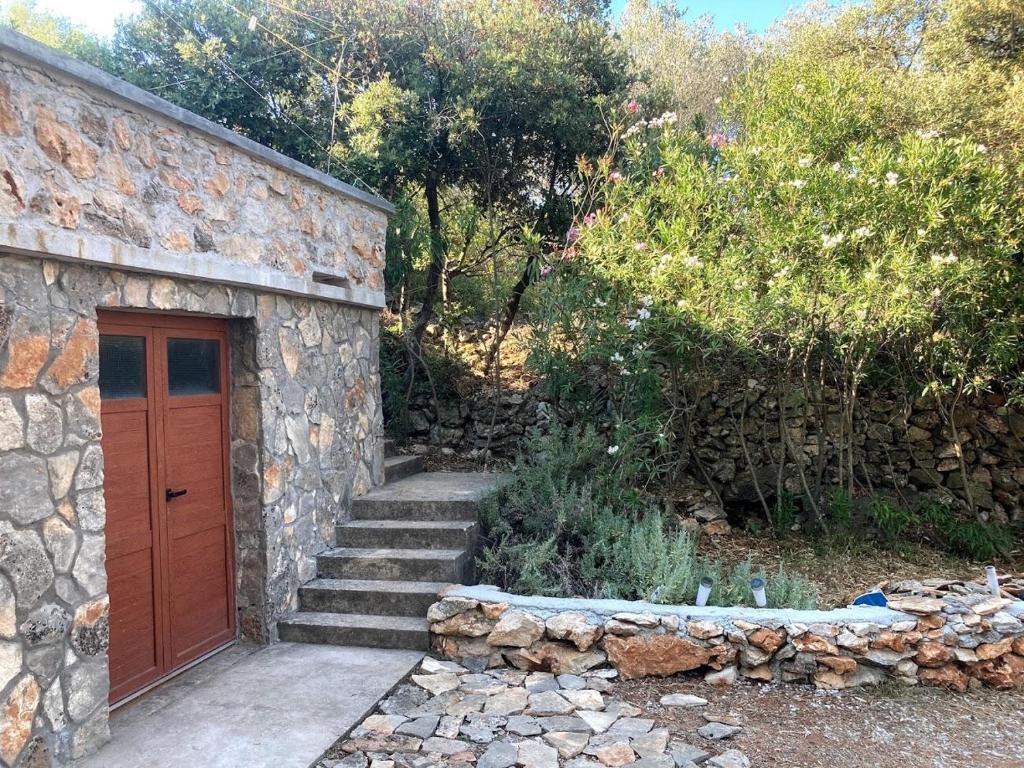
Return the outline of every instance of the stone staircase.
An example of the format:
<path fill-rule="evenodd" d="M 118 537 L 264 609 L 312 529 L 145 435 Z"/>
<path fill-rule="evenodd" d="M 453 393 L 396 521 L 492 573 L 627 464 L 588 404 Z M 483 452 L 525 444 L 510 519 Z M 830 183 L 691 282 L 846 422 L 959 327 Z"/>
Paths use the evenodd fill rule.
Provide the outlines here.
<path fill-rule="evenodd" d="M 488 473 L 424 473 L 422 456 L 396 456 L 392 442 L 386 442 L 385 484 L 352 502 L 352 519 L 336 526 L 336 548 L 318 554 L 318 577 L 299 589 L 299 611 L 279 621 L 279 636 L 284 641 L 424 650 L 430 646 L 426 612 L 442 590 L 453 583 L 472 583 L 479 500 L 495 485 L 498 476 Z"/>

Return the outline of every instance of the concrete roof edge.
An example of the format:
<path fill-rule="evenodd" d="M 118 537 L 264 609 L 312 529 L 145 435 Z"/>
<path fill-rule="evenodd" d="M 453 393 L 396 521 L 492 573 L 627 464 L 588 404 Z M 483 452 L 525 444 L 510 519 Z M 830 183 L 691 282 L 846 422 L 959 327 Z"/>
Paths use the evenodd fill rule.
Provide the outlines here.
<path fill-rule="evenodd" d="M 134 105 L 233 146 L 249 155 L 288 172 L 301 176 L 355 202 L 381 211 L 390 216 L 395 212 L 395 206 L 384 198 L 363 191 L 243 136 L 84 62 L 78 60 L 12 30 L 0 28 L 0 51 L 8 51 L 21 58 L 69 76 L 85 85 L 98 89 Z"/>

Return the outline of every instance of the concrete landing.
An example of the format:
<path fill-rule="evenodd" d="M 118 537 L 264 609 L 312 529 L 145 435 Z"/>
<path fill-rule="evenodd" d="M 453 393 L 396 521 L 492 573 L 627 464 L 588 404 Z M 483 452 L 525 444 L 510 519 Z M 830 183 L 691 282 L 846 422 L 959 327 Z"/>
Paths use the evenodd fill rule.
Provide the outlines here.
<path fill-rule="evenodd" d="M 186 765 L 207 768 L 307 768 L 341 735 L 363 718 L 383 695 L 408 673 L 423 656 L 421 652 L 285 643 L 264 647 L 234 646 L 112 713 L 110 726 L 112 738 L 99 752 L 76 763 L 76 768 L 179 768 Z"/>

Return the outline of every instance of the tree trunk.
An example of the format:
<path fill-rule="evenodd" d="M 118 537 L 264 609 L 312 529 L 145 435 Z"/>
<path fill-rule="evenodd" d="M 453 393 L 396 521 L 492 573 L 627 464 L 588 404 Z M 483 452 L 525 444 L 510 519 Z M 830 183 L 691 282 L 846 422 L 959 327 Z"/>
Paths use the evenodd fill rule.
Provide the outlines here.
<path fill-rule="evenodd" d="M 444 268 L 446 250 L 443 236 L 439 202 L 439 180 L 437 171 L 431 171 L 427 176 L 425 187 L 429 226 L 430 263 L 427 272 L 425 290 L 421 307 L 416 317 L 409 342 L 409 361 L 406 372 L 407 390 L 411 390 L 412 383 L 415 377 L 415 369 L 421 358 L 422 339 L 428 325 L 434 314 L 434 306 Z"/>
<path fill-rule="evenodd" d="M 530 285 L 537 257 L 532 253 L 527 259 L 526 265 L 519 279 L 513 288 L 507 301 L 502 319 L 496 331 L 495 337 L 486 355 L 484 366 L 485 376 L 489 374 L 499 349 L 514 322 L 525 291 Z"/>

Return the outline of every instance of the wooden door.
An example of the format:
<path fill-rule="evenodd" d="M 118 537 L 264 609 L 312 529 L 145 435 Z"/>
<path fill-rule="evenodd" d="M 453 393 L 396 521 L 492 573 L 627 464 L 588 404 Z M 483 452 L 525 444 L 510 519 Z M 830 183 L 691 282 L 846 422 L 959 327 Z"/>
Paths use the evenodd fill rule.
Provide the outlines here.
<path fill-rule="evenodd" d="M 233 539 L 229 487 L 227 338 L 222 322 L 203 319 L 107 312 L 100 314 L 100 370 L 105 478 L 108 591 L 111 599 L 110 702 L 116 702 L 235 638 Z"/>

